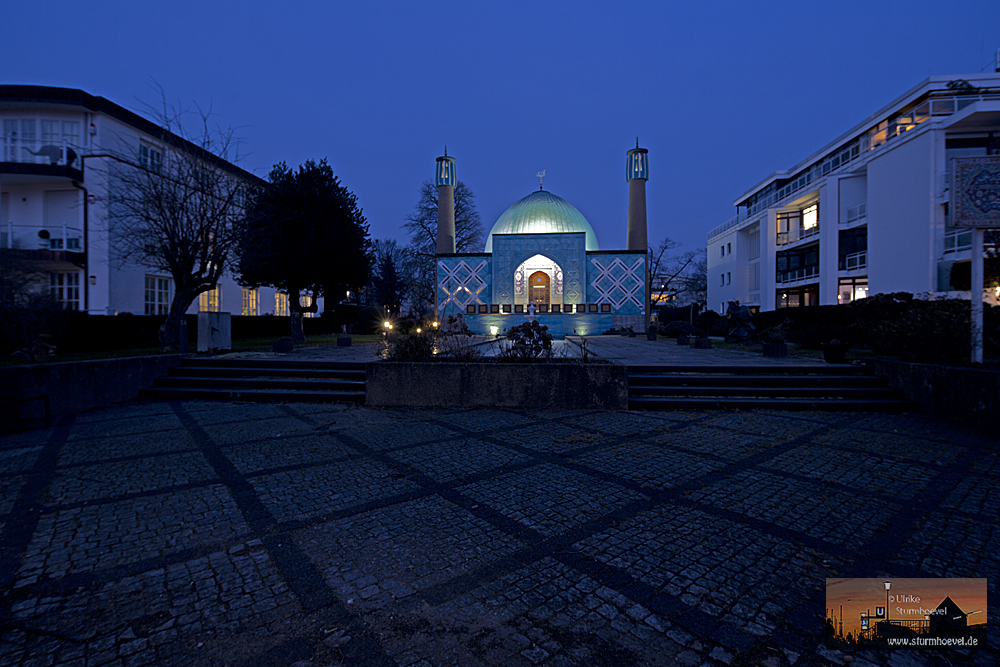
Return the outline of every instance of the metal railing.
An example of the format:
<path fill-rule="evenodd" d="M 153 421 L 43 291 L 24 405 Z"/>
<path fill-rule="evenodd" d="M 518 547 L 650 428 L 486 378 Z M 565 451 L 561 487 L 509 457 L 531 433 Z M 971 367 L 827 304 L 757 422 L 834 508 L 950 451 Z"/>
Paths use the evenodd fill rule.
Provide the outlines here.
<path fill-rule="evenodd" d="M 819 273 L 819 266 L 812 266 L 790 271 L 781 272 L 777 273 L 776 280 L 776 284 L 784 284 L 817 277 Z"/>
<path fill-rule="evenodd" d="M 846 255 L 843 261 L 840 263 L 839 270 L 853 271 L 867 268 L 867 250 Z"/>
<path fill-rule="evenodd" d="M 11 134 L 3 134 L 2 139 L 2 147 L 0 147 L 1 162 L 69 166 L 80 170 L 83 149 L 74 143 L 63 138 L 59 139 L 42 139 L 31 137 L 21 137 Z"/>
<path fill-rule="evenodd" d="M 776 244 L 779 246 L 787 245 L 816 235 L 818 234 L 820 225 L 818 223 L 808 228 L 799 227 L 795 229 L 783 232 L 777 232 Z"/>
<path fill-rule="evenodd" d="M 56 228 L 51 229 L 36 225 L 16 225 L 9 221 L 6 225 L 0 228 L 0 248 L 11 249 L 42 250 L 64 250 L 70 252 L 84 252 L 83 246 L 82 229 L 68 226 L 64 224 Z"/>
<path fill-rule="evenodd" d="M 842 223 L 845 224 L 849 224 L 862 219 L 866 218 L 866 202 L 863 202 L 847 209 L 846 218 Z"/>
<path fill-rule="evenodd" d="M 746 211 L 739 213 L 722 224 L 712 229 L 707 236 L 709 240 L 729 229 L 745 221 L 750 217 Z"/>
<path fill-rule="evenodd" d="M 971 250 L 972 244 L 972 230 L 960 230 L 946 233 L 944 237 L 944 244 L 943 253 L 947 254 L 964 251 Z"/>

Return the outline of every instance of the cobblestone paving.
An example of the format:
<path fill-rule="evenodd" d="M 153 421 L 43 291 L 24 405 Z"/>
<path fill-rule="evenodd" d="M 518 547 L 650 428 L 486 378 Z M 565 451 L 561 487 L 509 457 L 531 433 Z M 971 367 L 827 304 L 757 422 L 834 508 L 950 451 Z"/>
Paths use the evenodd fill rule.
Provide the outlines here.
<path fill-rule="evenodd" d="M 757 412 L 607 413 L 593 411 L 373 410 L 355 406 L 181 402 L 139 404 L 78 415 L 48 429 L 0 437 L 0 665 L 132 666 L 155 665 L 463 665 L 712 665 L 781 667 L 844 664 L 898 667 L 1000 664 L 997 613 L 989 615 L 989 649 L 971 652 L 835 652 L 821 646 L 826 577 L 986 577 L 994 610 L 1000 576 L 1000 444 L 970 431 L 913 415 Z"/>

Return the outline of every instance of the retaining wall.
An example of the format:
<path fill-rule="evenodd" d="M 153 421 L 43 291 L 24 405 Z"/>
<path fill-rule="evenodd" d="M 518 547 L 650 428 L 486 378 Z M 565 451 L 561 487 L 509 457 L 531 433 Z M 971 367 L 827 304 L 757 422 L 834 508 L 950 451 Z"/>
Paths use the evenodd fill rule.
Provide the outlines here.
<path fill-rule="evenodd" d="M 15 397 L 29 397 L 48 394 L 52 418 L 109 406 L 137 399 L 140 389 L 151 387 L 155 378 L 166 375 L 170 369 L 180 364 L 185 354 L 162 355 L 4 367 L 0 368 L 0 399 Z M 30 419 L 42 416 L 42 405 L 39 401 L 22 405 L 22 416 Z M 3 410 L 3 419 L 14 413 L 8 405 Z"/>
<path fill-rule="evenodd" d="M 552 408 L 623 410 L 628 409 L 627 368 L 623 365 L 558 363 L 546 364 L 461 363 L 437 362 L 377 362 L 366 364 L 366 405 L 381 407 L 471 407 Z"/>
<path fill-rule="evenodd" d="M 997 433 L 997 416 L 1000 412 L 1000 372 L 980 369 L 904 362 L 874 358 L 873 365 L 876 374 L 886 378 L 891 386 L 901 390 L 909 400 L 919 403 L 923 412 L 942 419 L 986 431 Z"/>

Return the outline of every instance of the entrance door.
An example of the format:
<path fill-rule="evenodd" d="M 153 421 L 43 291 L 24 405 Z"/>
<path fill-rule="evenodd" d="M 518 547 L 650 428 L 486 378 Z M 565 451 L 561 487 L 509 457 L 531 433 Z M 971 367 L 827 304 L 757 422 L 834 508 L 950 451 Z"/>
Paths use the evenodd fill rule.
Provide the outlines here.
<path fill-rule="evenodd" d="M 530 275 L 529 280 L 528 297 L 529 301 L 534 301 L 535 305 L 550 304 L 550 277 L 543 271 L 536 271 Z"/>

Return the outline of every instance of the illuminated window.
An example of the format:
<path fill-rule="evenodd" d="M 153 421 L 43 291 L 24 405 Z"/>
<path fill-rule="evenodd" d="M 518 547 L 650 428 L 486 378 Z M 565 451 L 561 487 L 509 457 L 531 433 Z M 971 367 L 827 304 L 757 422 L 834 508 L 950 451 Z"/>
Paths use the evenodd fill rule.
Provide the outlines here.
<path fill-rule="evenodd" d="M 310 308 L 313 304 L 314 296 L 310 295 L 305 295 L 300 298 L 300 305 L 304 308 Z M 312 318 L 318 314 L 314 312 L 306 312 L 302 315 L 307 318 Z"/>
<path fill-rule="evenodd" d="M 274 298 L 275 300 L 275 305 L 274 314 L 277 316 L 288 316 L 288 295 L 279 292 L 275 292 Z"/>
<path fill-rule="evenodd" d="M 79 271 L 70 273 L 50 273 L 50 294 L 53 300 L 61 304 L 64 309 L 71 310 L 79 310 L 79 303 L 80 299 L 79 295 L 80 275 Z"/>
<path fill-rule="evenodd" d="M 818 205 L 814 204 L 802 210 L 802 223 L 804 231 L 814 228 L 818 223 Z"/>
<path fill-rule="evenodd" d="M 202 292 L 199 296 L 199 312 L 220 312 L 221 294 L 221 287 L 217 285 L 215 288 L 206 292 Z"/>
<path fill-rule="evenodd" d="M 242 315 L 247 316 L 254 316 L 258 315 L 258 290 L 254 289 L 244 288 L 242 290 Z"/>
<path fill-rule="evenodd" d="M 168 314 L 169 306 L 170 278 L 148 275 L 145 278 L 144 301 L 146 315 L 163 315 Z"/>

